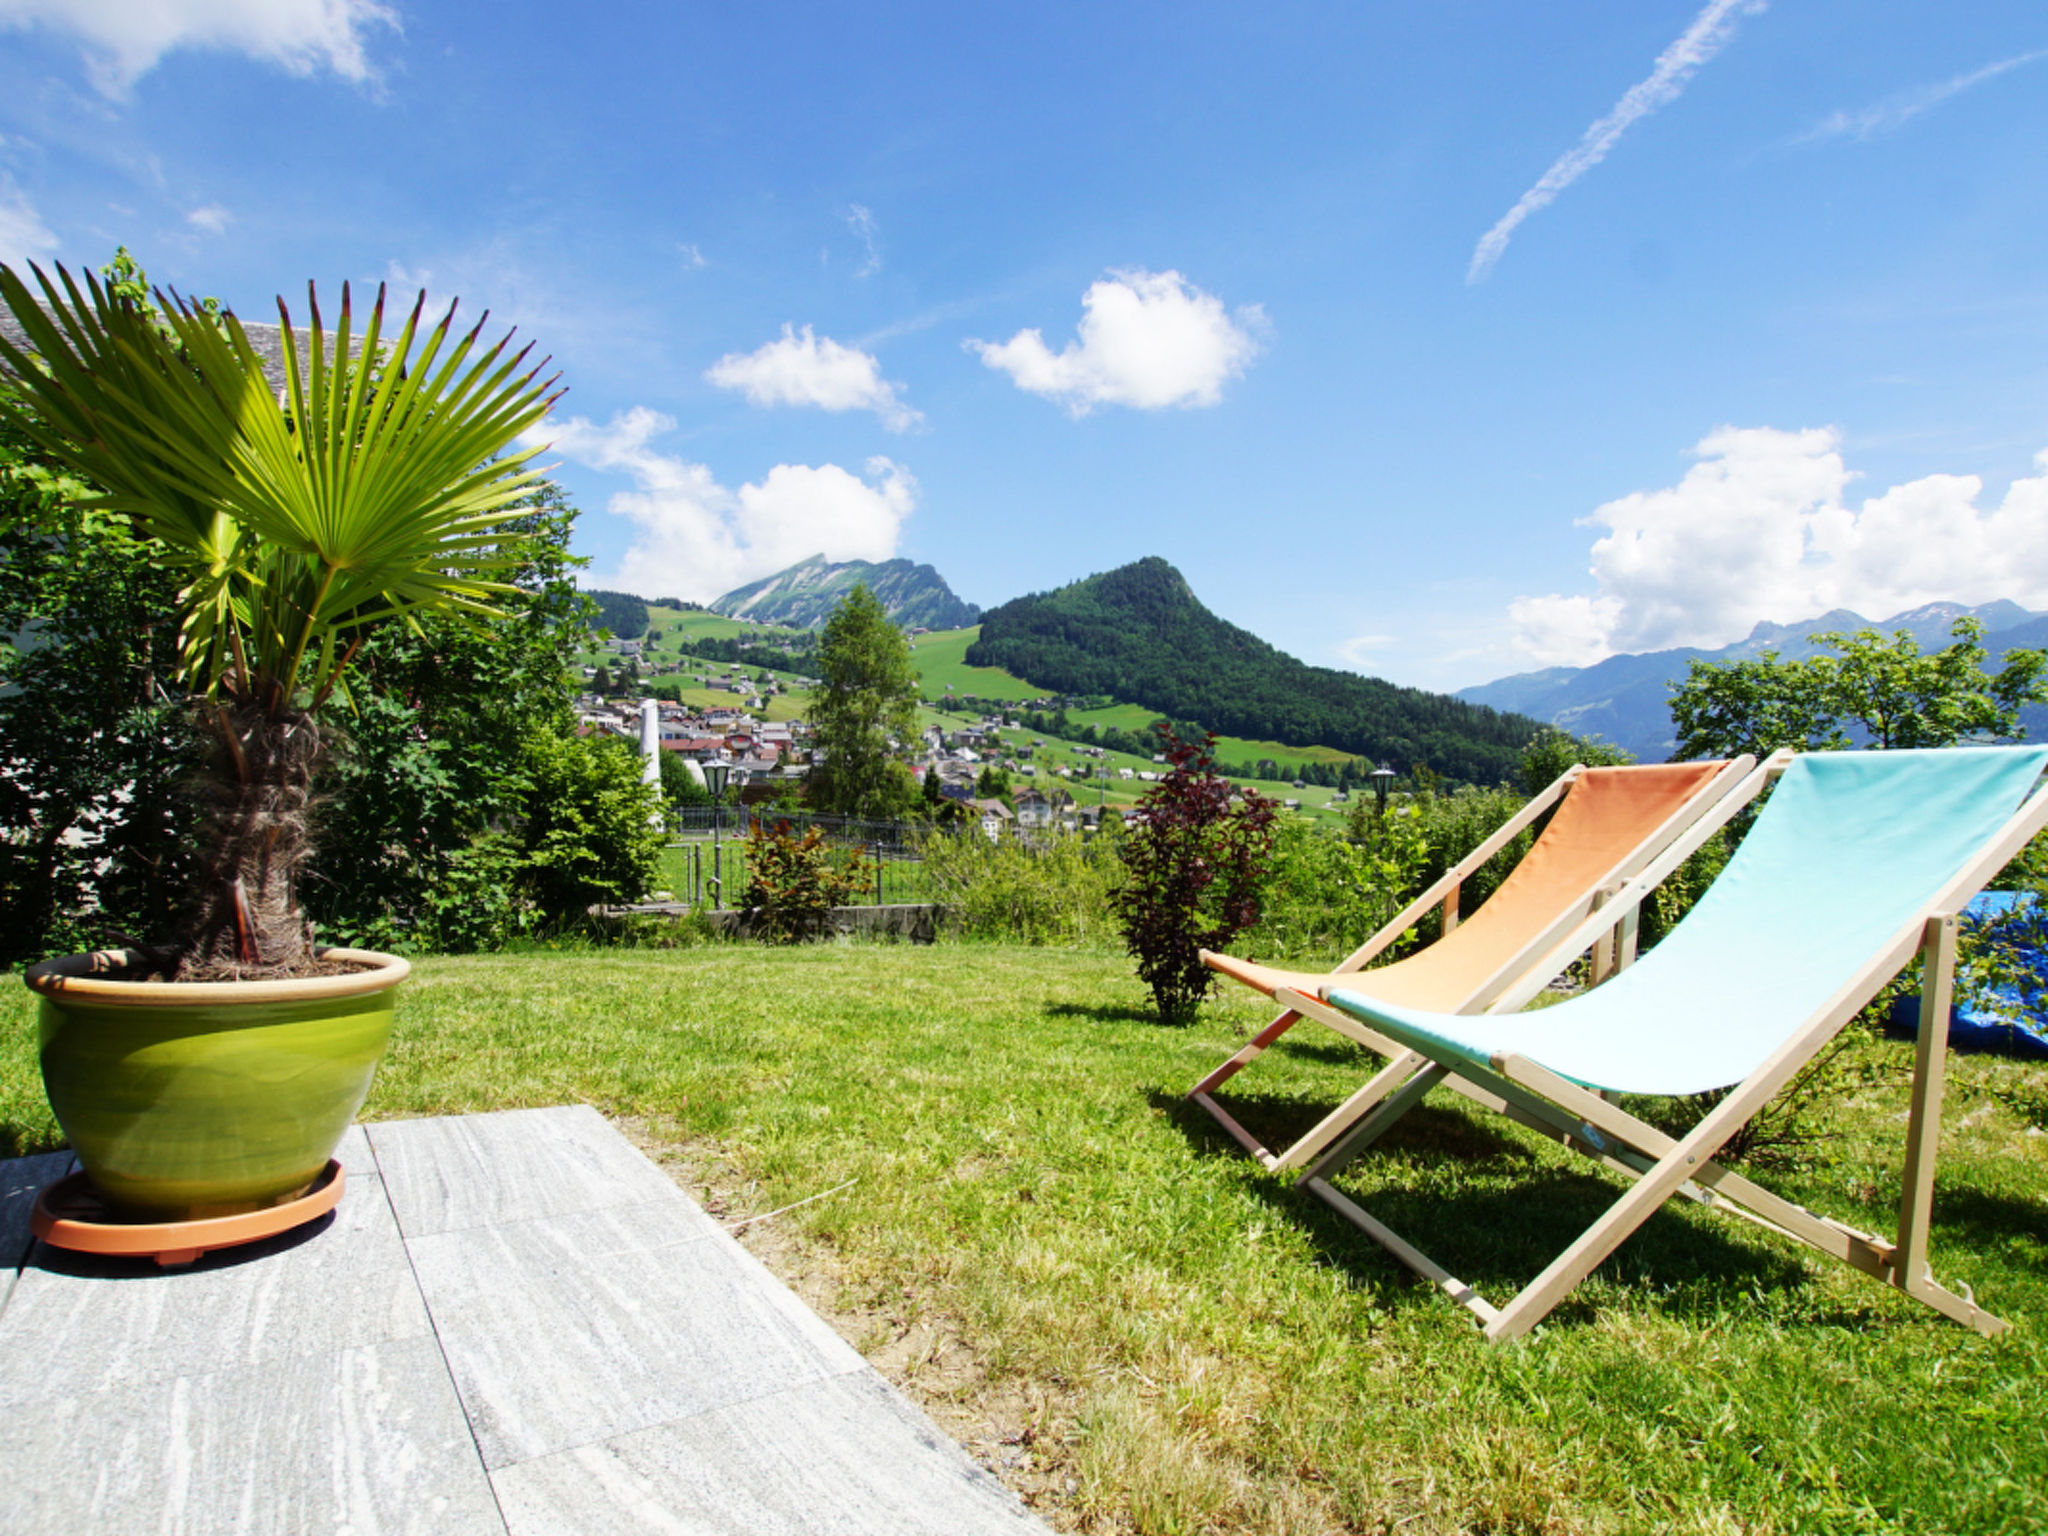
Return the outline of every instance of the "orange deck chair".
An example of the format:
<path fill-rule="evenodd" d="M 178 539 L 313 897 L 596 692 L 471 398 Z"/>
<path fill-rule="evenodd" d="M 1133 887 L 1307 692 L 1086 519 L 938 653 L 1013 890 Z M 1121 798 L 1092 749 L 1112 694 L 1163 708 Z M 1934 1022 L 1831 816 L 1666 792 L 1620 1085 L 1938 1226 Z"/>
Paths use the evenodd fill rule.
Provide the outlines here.
<path fill-rule="evenodd" d="M 1204 950 L 1203 963 L 1283 1003 L 1285 1010 L 1189 1093 L 1262 1164 L 1277 1170 L 1303 1165 L 1401 1084 L 1381 1073 L 1283 1153 L 1273 1154 L 1216 1102 L 1214 1092 L 1306 1016 L 1386 1056 L 1400 1068 L 1417 1066 L 1408 1052 L 1358 1020 L 1321 1002 L 1321 989 L 1334 983 L 1398 1006 L 1451 1014 L 1484 1012 L 1608 897 L 1615 893 L 1744 778 L 1755 762 L 1746 755 L 1733 761 L 1588 768 L 1576 764 L 1328 974 L 1296 973 Z M 1484 904 L 1462 923 L 1458 911 L 1462 883 L 1554 804 L 1557 812 L 1530 850 Z M 1632 907 L 1593 949 L 1595 982 L 1634 960 L 1637 910 Z M 1442 937 L 1413 955 L 1369 971 L 1363 968 L 1434 907 L 1442 908 Z"/>

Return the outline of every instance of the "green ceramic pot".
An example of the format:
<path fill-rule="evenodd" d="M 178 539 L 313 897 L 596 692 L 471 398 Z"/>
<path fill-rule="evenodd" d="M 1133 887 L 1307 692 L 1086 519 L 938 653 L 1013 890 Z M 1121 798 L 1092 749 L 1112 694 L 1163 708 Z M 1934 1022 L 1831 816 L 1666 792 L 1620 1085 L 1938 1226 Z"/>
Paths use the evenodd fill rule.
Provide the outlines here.
<path fill-rule="evenodd" d="M 127 960 L 122 951 L 70 956 L 36 965 L 24 977 L 40 997 L 41 1068 L 55 1116 L 93 1184 L 126 1216 L 157 1221 L 190 1220 L 259 1210 L 294 1197 L 318 1176 L 366 1097 L 389 1037 L 395 989 L 410 971 L 404 959 L 368 951 L 328 950 L 326 958 L 357 961 L 368 970 L 294 980 L 183 984 L 110 980 Z"/>

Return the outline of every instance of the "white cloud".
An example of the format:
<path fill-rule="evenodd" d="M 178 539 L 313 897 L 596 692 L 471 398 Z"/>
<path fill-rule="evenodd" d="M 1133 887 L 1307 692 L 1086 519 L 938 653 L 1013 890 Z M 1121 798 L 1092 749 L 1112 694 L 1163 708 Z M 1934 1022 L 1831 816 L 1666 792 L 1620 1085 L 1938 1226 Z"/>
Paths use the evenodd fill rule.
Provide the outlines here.
<path fill-rule="evenodd" d="M 218 204 L 210 204 L 191 210 L 186 217 L 186 222 L 193 227 L 212 234 L 222 234 L 233 221 L 233 216 L 226 208 Z"/>
<path fill-rule="evenodd" d="M 372 25 L 398 26 L 396 11 L 376 0 L 0 0 L 0 28 L 41 26 L 77 38 L 86 45 L 89 74 L 102 94 L 119 98 L 168 52 L 181 48 L 207 48 L 242 53 L 299 75 L 309 75 L 324 66 L 345 79 L 361 83 L 372 76 L 363 36 Z"/>
<path fill-rule="evenodd" d="M 31 260 L 45 260 L 53 256 L 59 248 L 59 242 L 28 198 L 8 176 L 0 172 L 0 259 L 17 264 Z"/>
<path fill-rule="evenodd" d="M 749 353 L 729 353 L 706 371 L 705 379 L 722 389 L 740 390 L 754 406 L 812 406 L 828 411 L 871 410 L 890 431 L 903 431 L 921 422 L 923 416 L 899 399 L 897 386 L 881 378 L 879 361 L 871 354 L 816 335 L 807 324 L 799 334 L 785 323 L 781 337 Z"/>
<path fill-rule="evenodd" d="M 1354 669 L 1363 670 L 1373 663 L 1375 653 L 1383 652 L 1399 644 L 1397 636 L 1385 634 L 1366 634 L 1349 638 L 1338 645 L 1337 652 L 1346 665 Z"/>
<path fill-rule="evenodd" d="M 1738 17 L 1765 9 L 1765 0 L 1709 0 L 1681 37 L 1660 54 L 1650 75 L 1627 91 L 1610 112 L 1587 128 L 1578 144 L 1559 158 L 1501 219 L 1477 243 L 1468 269 L 1467 284 L 1482 282 L 1505 251 L 1514 230 L 1530 216 L 1549 205 L 1576 180 L 1600 163 L 1633 124 L 1678 97 L 1698 68 L 1711 61 L 1733 36 Z"/>
<path fill-rule="evenodd" d="M 695 243 L 682 243 L 677 246 L 684 269 L 693 271 L 704 268 L 709 263 Z"/>
<path fill-rule="evenodd" d="M 865 252 L 864 260 L 853 274 L 856 278 L 865 278 L 880 271 L 882 264 L 878 246 L 878 227 L 870 210 L 863 205 L 853 204 L 846 218 L 847 225 L 861 241 Z"/>
<path fill-rule="evenodd" d="M 1842 137 L 1864 140 L 1899 127 L 1950 98 L 2023 65 L 2048 58 L 2048 48 L 2021 54 L 1935 83 L 1899 93 L 1855 112 L 1837 110 L 1802 136 L 1796 142 Z"/>
<path fill-rule="evenodd" d="M 761 481 L 730 490 L 719 484 L 708 467 L 654 450 L 651 440 L 674 429 L 673 418 L 637 406 L 601 426 L 575 417 L 535 437 L 551 437 L 554 450 L 590 467 L 630 477 L 636 489 L 612 495 L 606 510 L 637 525 L 617 571 L 586 577 L 591 585 L 705 601 L 820 552 L 832 559 L 887 560 L 896 554 L 902 525 L 915 509 L 918 485 L 907 469 L 884 457 L 870 458 L 861 478 L 836 465 L 775 465 Z"/>
<path fill-rule="evenodd" d="M 970 340 L 965 345 L 991 367 L 1008 373 L 1020 388 L 1066 404 L 1077 418 L 1099 404 L 1121 404 L 1143 409 L 1212 406 L 1220 402 L 1223 383 L 1242 373 L 1258 350 L 1266 320 L 1256 304 L 1227 313 L 1220 299 L 1188 284 L 1176 270 L 1156 273 L 1135 269 L 1113 272 L 1086 289 L 1077 339 L 1053 354 L 1037 328 L 1022 330 L 1004 344 Z"/>
<path fill-rule="evenodd" d="M 1609 654 L 1690 645 L 1713 649 L 1745 637 L 1758 621 L 1793 622 L 1843 607 L 1876 621 L 1930 601 L 1981 603 L 2005 597 L 2031 607 L 2048 607 L 2048 450 L 2036 457 L 2041 475 L 2016 479 L 1996 508 L 1978 507 L 1984 484 L 1976 475 L 1931 474 L 1851 505 L 1843 495 L 1854 476 L 1843 462 L 1838 431 L 1723 427 L 1696 445 L 1697 462 L 1677 485 L 1611 500 L 1582 522 L 1609 530 L 1591 548 L 1595 594 L 1523 597 L 1509 607 L 1521 652 L 1544 664 L 1585 665 Z"/>

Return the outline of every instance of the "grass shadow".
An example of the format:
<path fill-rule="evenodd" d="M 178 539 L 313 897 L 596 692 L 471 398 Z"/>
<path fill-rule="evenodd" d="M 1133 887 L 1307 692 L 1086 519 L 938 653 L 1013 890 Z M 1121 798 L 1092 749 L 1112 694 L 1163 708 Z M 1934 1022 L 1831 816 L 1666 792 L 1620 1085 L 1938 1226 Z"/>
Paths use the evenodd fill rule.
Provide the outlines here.
<path fill-rule="evenodd" d="M 62 1132 L 54 1127 L 46 1125 L 38 1126 L 0 1120 L 0 1161 L 63 1150 L 66 1145 Z"/>
<path fill-rule="evenodd" d="M 1533 1164 L 1535 1158 L 1528 1148 L 1483 1122 L 1455 1110 L 1424 1104 L 1410 1111 L 1382 1137 L 1377 1147 L 1398 1153 L 1420 1153 L 1451 1157 L 1465 1161 L 1488 1159 L 1503 1166 Z M 1340 1100 L 1274 1094 L 1225 1092 L 1214 1094 L 1215 1102 L 1272 1151 L 1288 1148 L 1337 1108 Z M 1184 1093 L 1156 1087 L 1147 1091 L 1147 1102 L 1180 1127 L 1199 1152 L 1221 1147 L 1243 1157 L 1243 1150 L 1205 1109 L 1189 1100 Z"/>
<path fill-rule="evenodd" d="M 1145 1006 L 1121 1004 L 1086 1005 L 1060 1002 L 1047 1004 L 1043 1011 L 1048 1018 L 1083 1020 L 1100 1023 L 1133 1023 L 1157 1025 L 1162 1024 L 1156 1010 Z"/>
<path fill-rule="evenodd" d="M 1547 1168 L 1505 1181 L 1479 1176 L 1450 1191 L 1381 1187 L 1360 1199 L 1373 1215 L 1498 1306 L 1534 1278 L 1618 1198 L 1618 1186 L 1589 1171 Z M 1692 1221 L 1666 1207 L 1630 1236 L 1597 1272 L 1613 1284 L 1641 1292 L 1651 1304 L 1710 1311 L 1765 1291 L 1804 1288 L 1809 1273 L 1795 1257 L 1745 1241 L 1707 1221 Z M 1391 1281 L 1411 1283 L 1414 1305 L 1438 1305 L 1441 1298 L 1388 1252 L 1309 1192 L 1268 1182 L 1255 1192 L 1304 1228 L 1333 1265 L 1360 1283 L 1386 1288 Z M 1552 1315 L 1552 1323 L 1593 1320 L 1591 1305 L 1569 1302 Z"/>
<path fill-rule="evenodd" d="M 2048 1273 L 2048 1203 L 1944 1184 L 1935 1191 L 1932 1226 L 1943 1241 L 1965 1251 L 1995 1249 L 2002 1258 Z"/>

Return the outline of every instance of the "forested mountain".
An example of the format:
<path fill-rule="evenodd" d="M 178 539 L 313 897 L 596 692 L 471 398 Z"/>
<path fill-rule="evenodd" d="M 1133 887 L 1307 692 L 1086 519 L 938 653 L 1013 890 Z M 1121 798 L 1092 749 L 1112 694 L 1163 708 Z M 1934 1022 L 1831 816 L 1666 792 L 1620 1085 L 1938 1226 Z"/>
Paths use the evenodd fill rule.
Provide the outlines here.
<path fill-rule="evenodd" d="M 1457 779 L 1489 783 L 1513 778 L 1521 749 L 1538 727 L 1532 719 L 1334 669 L 1309 666 L 1207 611 L 1174 567 L 1155 556 L 1052 592 L 1017 599 L 984 613 L 979 640 L 965 653 L 968 664 L 1000 667 L 1052 692 L 1069 695 L 1110 695 L 1227 734 L 1299 745 L 1322 744 L 1364 755 L 1404 771 L 1419 763 Z"/>
<path fill-rule="evenodd" d="M 730 591 L 709 605 L 714 612 L 751 622 L 813 629 L 821 627 L 845 594 L 857 583 L 866 583 L 893 622 L 904 628 L 951 629 L 974 625 L 981 610 L 959 599 L 932 566 L 898 558 L 877 564 L 863 561 L 827 562 L 821 553 L 763 580 Z"/>
<path fill-rule="evenodd" d="M 586 589 L 583 594 L 595 601 L 598 607 L 597 626 L 607 630 L 617 639 L 636 640 L 646 633 L 650 621 L 646 601 L 638 595 L 618 591 Z"/>
<path fill-rule="evenodd" d="M 1874 628 L 1883 633 L 1908 630 L 1926 651 L 1938 651 L 1951 643 L 1950 631 L 1957 617 L 1971 616 L 1983 621 L 1990 666 L 1997 668 L 2010 648 L 2048 645 L 2048 617 L 2003 600 L 1972 607 L 1951 603 L 1928 604 L 1875 623 L 1850 610 L 1837 610 L 1794 624 L 1759 623 L 1746 639 L 1716 650 L 1685 648 L 1613 656 L 1586 668 L 1554 668 L 1512 676 L 1458 691 L 1458 699 L 1526 713 L 1581 736 L 1600 735 L 1647 761 L 1663 761 L 1676 745 L 1668 702 L 1674 685 L 1686 679 L 1690 660 L 1721 662 L 1757 659 L 1766 649 L 1794 661 L 1817 653 L 1810 636 L 1822 632 L 1852 632 Z M 2048 712 L 2035 708 L 2022 713 L 2023 722 L 2037 734 L 2048 721 Z"/>

